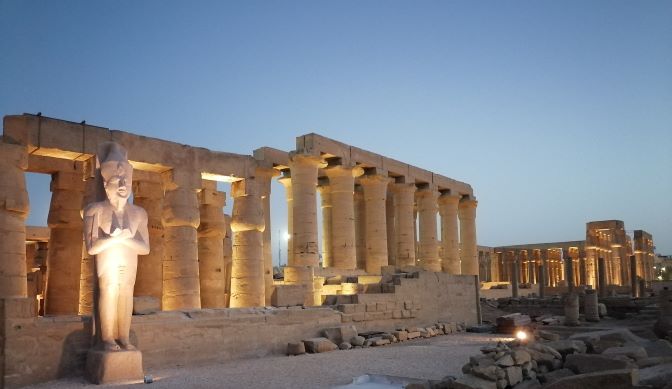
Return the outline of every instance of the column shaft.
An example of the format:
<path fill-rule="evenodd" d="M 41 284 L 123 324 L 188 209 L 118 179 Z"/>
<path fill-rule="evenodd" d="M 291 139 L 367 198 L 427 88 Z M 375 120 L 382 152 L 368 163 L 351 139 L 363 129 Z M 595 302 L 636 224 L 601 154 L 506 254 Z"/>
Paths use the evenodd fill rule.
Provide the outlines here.
<path fill-rule="evenodd" d="M 321 160 L 316 157 L 298 154 L 290 156 L 290 163 L 292 185 L 292 208 L 293 218 L 292 223 L 293 227 L 291 240 L 293 245 L 293 256 L 289 266 L 310 266 L 317 267 L 319 263 L 317 224 L 317 215 L 316 192 L 318 167 L 322 166 Z"/>
<path fill-rule="evenodd" d="M 263 247 L 264 269 L 265 295 L 265 305 L 270 307 L 273 288 L 273 269 L 272 246 L 271 208 L 270 202 L 271 198 L 271 179 L 279 174 L 278 170 L 271 168 L 256 168 L 255 176 L 261 197 L 265 228 L 263 232 Z"/>
<path fill-rule="evenodd" d="M 370 175 L 359 179 L 363 189 L 365 208 L 365 235 L 366 249 L 365 260 L 367 273 L 372 274 L 381 274 L 381 267 L 388 265 L 387 223 L 386 210 L 387 190 L 389 181 L 388 177 L 380 175 Z"/>
<path fill-rule="evenodd" d="M 387 238 L 388 262 L 391 265 L 396 265 L 397 263 L 396 256 L 397 252 L 396 248 L 395 219 L 394 195 L 391 189 L 391 185 L 388 184 L 387 190 L 386 205 L 386 216 Z"/>
<path fill-rule="evenodd" d="M 443 194 L 438 198 L 439 211 L 441 218 L 441 243 L 443 247 L 443 254 L 442 263 L 443 271 L 452 274 L 461 274 L 461 269 L 459 253 L 458 221 L 457 216 L 458 212 L 459 196 L 447 194 Z"/>
<path fill-rule="evenodd" d="M 366 269 L 366 214 L 363 189 L 360 185 L 356 185 L 354 195 L 355 225 L 356 259 L 357 269 Z"/>
<path fill-rule="evenodd" d="M 293 224 L 293 194 L 291 177 L 289 175 L 285 175 L 277 180 L 284 186 L 285 190 L 286 200 L 288 213 L 287 222 L 287 232 L 289 239 L 286 243 L 287 245 L 287 259 L 284 265 L 292 264 L 294 263 L 293 248 Z M 283 265 L 281 262 L 279 265 Z"/>
<path fill-rule="evenodd" d="M 357 268 L 356 255 L 354 201 L 354 178 L 358 175 L 362 168 L 354 168 L 338 166 L 334 166 L 326 169 L 326 171 L 331 189 L 332 211 L 332 233 L 333 267 L 340 269 L 351 270 Z"/>
<path fill-rule="evenodd" d="M 416 188 L 414 184 L 393 184 L 395 212 L 395 219 L 397 251 L 396 250 L 397 266 L 415 266 L 415 258 L 414 203 L 414 195 Z"/>
<path fill-rule="evenodd" d="M 437 201 L 439 193 L 435 188 L 427 188 L 416 191 L 416 198 L 418 206 L 419 222 L 419 263 L 425 270 L 437 272 L 442 271 L 441 264 L 438 254 L 437 223 L 437 216 L 438 206 Z M 478 261 L 476 258 L 476 270 L 478 275 Z"/>
<path fill-rule="evenodd" d="M 332 214 L 331 189 L 330 185 L 326 184 L 318 186 L 318 189 L 320 193 L 322 216 L 322 265 L 324 268 L 333 267 L 333 262 L 332 235 L 333 231 Z"/>
<path fill-rule="evenodd" d="M 464 198 L 459 202 L 458 215 L 460 221 L 461 259 L 462 274 L 474 275 L 478 275 L 477 241 L 476 232 L 476 213 L 477 201 L 473 199 Z"/>
<path fill-rule="evenodd" d="M 226 308 L 226 270 L 224 260 L 224 240 L 226 233 L 226 220 L 223 210 L 226 200 L 224 192 L 217 191 L 216 181 L 204 181 L 199 197 L 200 207 L 200 224 L 198 228 L 198 249 L 201 308 Z"/>

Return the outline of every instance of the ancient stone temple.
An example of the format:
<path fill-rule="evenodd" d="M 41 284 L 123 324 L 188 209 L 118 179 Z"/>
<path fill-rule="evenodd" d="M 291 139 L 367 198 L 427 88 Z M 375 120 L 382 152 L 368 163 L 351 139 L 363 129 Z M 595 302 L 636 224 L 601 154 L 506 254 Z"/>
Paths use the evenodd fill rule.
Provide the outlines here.
<path fill-rule="evenodd" d="M 132 168 L 134 203 L 146 210 L 150 253 L 139 256 L 130 340 L 142 353 L 145 368 L 284 353 L 287 343 L 319 332 L 322 328 L 356 321 L 358 328 L 390 328 L 424 322 L 450 321 L 469 324 L 478 323 L 479 255 L 476 233 L 476 200 L 471 186 L 433 172 L 315 134 L 296 137 L 296 150 L 286 151 L 263 147 L 247 155 L 198 148 L 91 125 L 25 114 L 5 117 L 0 152 L 0 331 L 0 380 L 10 388 L 83 372 L 85 355 L 91 344 L 94 273 L 92 256 L 84 249 L 82 208 L 99 195 L 94 184 L 96 148 L 112 140 L 125 148 Z M 26 172 L 49 174 L 52 182 L 47 231 L 25 228 L 30 202 L 25 183 Z M 274 279 L 271 246 L 275 226 L 270 214 L 270 198 L 274 195 L 287 200 L 289 242 L 283 275 Z M 277 179 L 285 187 L 285 193 L 271 193 L 271 181 Z M 218 190 L 217 182 L 232 183 L 228 194 Z M 230 216 L 222 210 L 226 202 L 234 204 Z"/>
<path fill-rule="evenodd" d="M 559 291 L 576 286 L 582 286 L 595 289 L 601 289 L 603 294 L 609 289 L 626 293 L 634 289 L 633 285 L 641 282 L 645 285 L 653 280 L 653 263 L 654 257 L 652 236 L 645 231 L 635 230 L 632 235 L 626 233 L 624 222 L 619 220 L 590 221 L 586 225 L 586 240 L 544 243 L 512 245 L 500 247 L 479 247 L 480 280 L 492 282 L 507 282 L 532 285 L 542 285 Z"/>

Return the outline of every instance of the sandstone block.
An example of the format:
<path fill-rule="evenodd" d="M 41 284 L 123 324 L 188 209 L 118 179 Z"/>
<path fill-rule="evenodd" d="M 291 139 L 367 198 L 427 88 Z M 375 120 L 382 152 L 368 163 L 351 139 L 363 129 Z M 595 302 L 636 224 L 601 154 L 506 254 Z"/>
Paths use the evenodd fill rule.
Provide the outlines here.
<path fill-rule="evenodd" d="M 468 374 L 465 375 L 452 382 L 451 387 L 453 389 L 497 389 L 497 385 L 496 382 L 491 381 Z"/>
<path fill-rule="evenodd" d="M 510 386 L 513 386 L 522 381 L 522 369 L 518 366 L 511 366 L 504 369 L 505 373 L 505 377 Z"/>
<path fill-rule="evenodd" d="M 350 343 L 344 342 L 340 344 L 339 345 L 339 349 L 342 350 L 348 350 L 352 348 L 352 345 Z"/>
<path fill-rule="evenodd" d="M 360 336 L 355 336 L 350 339 L 350 343 L 354 346 L 359 346 L 359 347 L 363 346 L 366 340 L 364 337 Z"/>
<path fill-rule="evenodd" d="M 133 315 L 143 315 L 152 314 L 157 312 L 161 310 L 161 303 L 159 298 L 151 296 L 138 296 L 133 298 Z"/>
<path fill-rule="evenodd" d="M 306 285 L 276 285 L 271 296 L 271 304 L 276 307 L 295 306 L 303 305 L 305 300 L 306 290 Z"/>
<path fill-rule="evenodd" d="M 515 363 L 511 355 L 507 354 L 497 359 L 496 364 L 499 366 L 503 367 L 507 367 L 514 366 Z"/>
<path fill-rule="evenodd" d="M 565 368 L 547 372 L 542 375 L 540 375 L 540 379 L 542 383 L 549 384 L 558 380 L 566 377 L 573 376 L 574 372 L 572 370 Z"/>
<path fill-rule="evenodd" d="M 104 384 L 143 379 L 142 356 L 141 352 L 137 350 L 127 351 L 114 351 L 88 350 L 86 361 L 86 376 L 89 381 L 96 384 Z"/>
<path fill-rule="evenodd" d="M 341 326 L 337 327 L 327 328 L 323 330 L 324 336 L 332 342 L 338 344 L 349 341 L 352 337 L 357 336 L 357 331 L 354 325 L 348 325 L 346 326 Z"/>
<path fill-rule="evenodd" d="M 516 365 L 521 365 L 527 362 L 531 362 L 531 357 L 529 353 L 527 351 L 518 349 L 513 352 L 513 358 Z"/>
<path fill-rule="evenodd" d="M 625 369 L 633 366 L 625 360 L 612 358 L 597 354 L 571 354 L 566 356 L 564 367 L 571 370 L 577 374 L 582 374 L 610 370 L 614 370 Z"/>
<path fill-rule="evenodd" d="M 620 389 L 631 389 L 638 381 L 638 375 L 637 370 L 627 369 L 622 370 L 615 370 L 577 375 L 560 379 L 546 386 L 545 389 L 576 389 L 597 388 Z"/>
<path fill-rule="evenodd" d="M 649 342 L 643 345 L 649 357 L 672 357 L 672 345 L 669 341 L 662 339 Z"/>
<path fill-rule="evenodd" d="M 412 339 L 417 338 L 421 336 L 421 333 L 419 331 L 415 331 L 413 332 L 408 332 L 407 337 L 409 340 Z"/>
<path fill-rule="evenodd" d="M 328 339 L 323 337 L 314 338 L 306 339 L 302 341 L 304 343 L 306 351 L 309 353 L 319 353 L 333 351 L 339 347 Z"/>
<path fill-rule="evenodd" d="M 471 374 L 478 377 L 492 381 L 497 381 L 498 377 L 497 370 L 497 366 L 493 365 L 487 366 L 471 365 Z"/>
<path fill-rule="evenodd" d="M 640 385 L 649 385 L 655 388 L 662 388 L 670 382 L 672 381 L 672 363 L 667 363 L 665 364 L 659 365 L 641 369 L 639 371 Z"/>
<path fill-rule="evenodd" d="M 607 349 L 603 351 L 602 356 L 625 356 L 635 360 L 639 360 L 648 357 L 646 350 L 640 346 L 622 346 L 620 347 L 612 347 Z"/>
<path fill-rule="evenodd" d="M 356 305 L 354 304 L 342 304 L 337 306 L 337 309 L 342 312 L 346 314 L 351 314 L 356 312 Z"/>
<path fill-rule="evenodd" d="M 287 353 L 289 355 L 299 355 L 304 354 L 306 353 L 305 344 L 302 342 L 290 342 L 289 344 L 288 342 Z"/>
<path fill-rule="evenodd" d="M 556 350 L 563 356 L 574 353 L 585 353 L 587 349 L 585 342 L 578 340 L 573 340 L 569 339 L 567 340 L 562 340 L 550 342 L 546 343 L 545 345 Z"/>
<path fill-rule="evenodd" d="M 408 340 L 408 332 L 404 331 L 395 331 L 391 333 L 400 341 L 404 341 Z"/>

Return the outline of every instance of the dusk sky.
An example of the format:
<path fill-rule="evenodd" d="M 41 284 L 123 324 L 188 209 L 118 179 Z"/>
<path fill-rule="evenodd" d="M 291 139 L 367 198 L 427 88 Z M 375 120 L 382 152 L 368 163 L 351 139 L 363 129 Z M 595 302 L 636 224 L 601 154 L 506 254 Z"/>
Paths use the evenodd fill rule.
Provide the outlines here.
<path fill-rule="evenodd" d="M 478 244 L 489 246 L 585 239 L 585 223 L 592 220 L 621 219 L 629 233 L 638 228 L 652 233 L 659 253 L 672 255 L 672 1 L 281 1 L 58 1 L 0 0 L 0 115 L 42 112 L 45 116 L 93 124 L 221 151 L 248 154 L 262 145 L 292 151 L 295 137 L 311 131 L 472 184 L 479 203 L 477 220 Z M 28 174 L 32 210 L 27 224 L 45 225 L 49 199 L 49 177 Z M 273 185 L 273 239 L 286 228 L 286 209 L 282 185 Z"/>

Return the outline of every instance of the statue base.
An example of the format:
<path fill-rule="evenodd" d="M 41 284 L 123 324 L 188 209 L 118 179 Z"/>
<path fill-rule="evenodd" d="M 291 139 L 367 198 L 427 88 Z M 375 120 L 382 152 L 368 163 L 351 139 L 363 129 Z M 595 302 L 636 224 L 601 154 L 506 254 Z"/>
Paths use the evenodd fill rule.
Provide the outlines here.
<path fill-rule="evenodd" d="M 86 364 L 86 378 L 91 382 L 95 384 L 103 384 L 127 381 L 143 380 L 144 375 L 142 365 L 142 353 L 138 350 L 105 351 L 104 350 L 88 350 Z"/>

